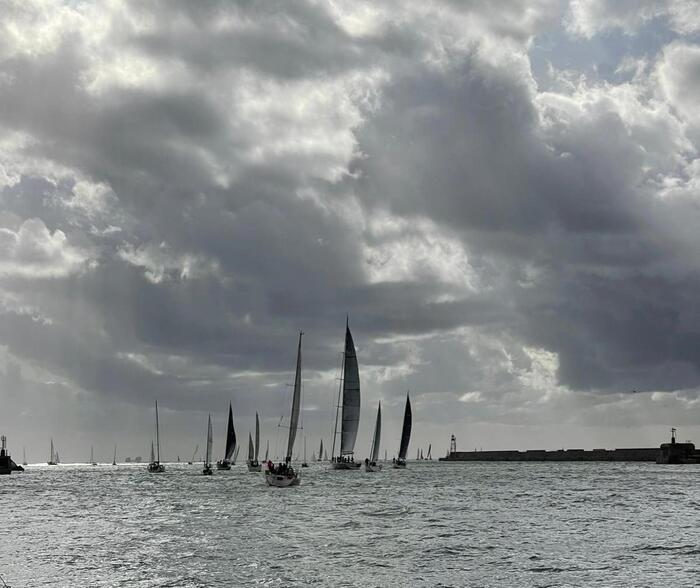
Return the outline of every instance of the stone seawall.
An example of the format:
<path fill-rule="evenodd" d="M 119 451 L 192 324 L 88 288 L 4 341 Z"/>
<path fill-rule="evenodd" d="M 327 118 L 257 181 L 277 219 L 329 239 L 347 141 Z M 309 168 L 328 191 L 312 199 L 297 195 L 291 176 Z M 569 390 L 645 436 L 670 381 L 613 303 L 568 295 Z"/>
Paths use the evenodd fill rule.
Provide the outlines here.
<path fill-rule="evenodd" d="M 599 449 L 589 450 L 575 449 L 548 451 L 544 450 L 510 451 L 492 451 L 452 452 L 446 457 L 438 458 L 442 461 L 534 461 L 538 462 L 547 461 L 588 461 L 641 462 L 656 462 L 660 452 L 660 448 L 625 448 L 621 449 Z"/>

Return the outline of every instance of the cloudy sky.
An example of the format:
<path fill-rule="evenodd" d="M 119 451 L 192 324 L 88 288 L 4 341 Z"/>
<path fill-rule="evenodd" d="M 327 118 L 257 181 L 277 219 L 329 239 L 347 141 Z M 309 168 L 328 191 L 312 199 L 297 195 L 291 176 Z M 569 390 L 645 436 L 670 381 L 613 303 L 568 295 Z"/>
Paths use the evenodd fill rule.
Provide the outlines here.
<path fill-rule="evenodd" d="M 683 438 L 700 439 L 700 10 L 693 0 L 548 0 L 487 2 L 153 1 L 3 0 L 0 23 L 0 425 L 17 457 L 26 445 L 30 460 L 45 460 L 51 435 L 66 460 L 87 460 L 91 443 L 101 459 L 109 459 L 115 441 L 124 455 L 146 454 L 153 430 L 153 401 L 160 400 L 165 459 L 188 455 L 204 438 L 208 410 L 215 414 L 215 452 L 222 450 L 226 407 L 232 400 L 238 432 L 244 437 L 260 410 L 264 437 L 277 447 L 279 417 L 288 412 L 298 330 L 304 329 L 304 426 L 311 452 L 321 436 L 329 443 L 346 313 L 358 348 L 363 404 L 357 452 L 367 453 L 377 404 L 381 399 L 385 421 L 383 447 L 395 454 L 405 394 L 410 388 L 414 409 L 413 450 L 430 442 L 441 455 L 455 432 L 460 449 L 657 446 L 674 424 Z"/>

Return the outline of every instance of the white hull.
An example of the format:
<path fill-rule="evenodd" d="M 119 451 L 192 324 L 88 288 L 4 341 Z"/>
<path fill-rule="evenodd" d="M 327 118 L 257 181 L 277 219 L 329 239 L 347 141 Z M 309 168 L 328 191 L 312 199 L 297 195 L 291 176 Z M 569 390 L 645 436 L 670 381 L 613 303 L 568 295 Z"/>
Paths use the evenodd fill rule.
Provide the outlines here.
<path fill-rule="evenodd" d="M 266 482 L 269 486 L 280 487 L 287 487 L 296 486 L 300 484 L 301 478 L 296 474 L 290 477 L 286 475 L 274 474 L 266 470 L 265 475 Z"/>
<path fill-rule="evenodd" d="M 380 464 L 373 464 L 375 465 L 369 464 L 365 464 L 365 471 L 370 472 L 378 472 L 382 470 L 382 465 Z"/>
<path fill-rule="evenodd" d="M 331 468 L 335 470 L 352 470 L 359 469 L 362 463 L 359 462 L 331 462 Z"/>

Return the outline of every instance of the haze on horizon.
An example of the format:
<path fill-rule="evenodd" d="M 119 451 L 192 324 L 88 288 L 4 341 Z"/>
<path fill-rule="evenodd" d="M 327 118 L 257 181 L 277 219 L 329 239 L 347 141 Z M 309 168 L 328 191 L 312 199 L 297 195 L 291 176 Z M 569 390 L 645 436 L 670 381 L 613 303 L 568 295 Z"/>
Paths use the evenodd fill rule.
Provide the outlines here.
<path fill-rule="evenodd" d="M 669 427 L 700 443 L 700 158 L 700 10 L 693 0 L 555 0 L 484 2 L 286 2 L 5 0 L 0 17 L 0 424 L 15 458 L 26 445 L 29 461 L 45 461 L 51 436 L 66 461 L 87 460 L 91 443 L 100 461 L 110 460 L 114 442 L 121 456 L 147 455 L 153 428 L 153 401 L 160 401 L 164 459 L 187 458 L 204 437 L 207 412 L 215 414 L 215 455 L 222 450 L 227 404 L 232 400 L 240 442 L 260 411 L 264 438 L 275 442 L 293 374 L 297 333 L 304 329 L 304 427 L 309 453 L 330 438 L 346 313 L 356 342 L 362 386 L 362 414 L 356 452 L 365 457 L 379 400 L 385 420 L 381 450 L 396 453 L 405 393 L 411 391 L 415 431 L 408 455 L 432 442 L 434 456 L 443 455 L 454 432 L 460 449 L 652 446 L 666 440 Z"/>

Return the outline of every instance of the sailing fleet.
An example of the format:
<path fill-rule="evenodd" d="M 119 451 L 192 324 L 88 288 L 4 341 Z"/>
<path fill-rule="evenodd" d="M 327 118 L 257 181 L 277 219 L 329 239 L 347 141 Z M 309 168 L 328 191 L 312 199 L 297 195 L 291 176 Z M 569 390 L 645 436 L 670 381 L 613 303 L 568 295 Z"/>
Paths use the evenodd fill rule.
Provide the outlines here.
<path fill-rule="evenodd" d="M 313 454 L 312 461 L 329 461 L 332 470 L 358 470 L 362 465 L 361 459 L 355 460 L 355 447 L 359 426 L 361 403 L 361 392 L 358 361 L 353 338 L 346 318 L 345 342 L 338 388 L 330 460 L 321 438 L 317 457 Z M 299 332 L 294 384 L 288 423 L 287 443 L 283 462 L 276 465 L 269 460 L 269 439 L 266 444 L 264 464 L 259 461 L 260 445 L 260 420 L 257 411 L 255 417 L 255 435 L 248 433 L 248 453 L 246 463 L 248 472 L 263 472 L 268 485 L 278 487 L 288 487 L 300 485 L 302 473 L 291 465 L 295 443 L 300 424 L 302 387 L 302 344 L 303 332 Z M 217 470 L 230 470 L 235 463 L 240 448 L 237 443 L 231 402 L 229 406 L 224 457 L 215 463 Z M 412 415 L 410 399 L 407 393 L 398 456 L 392 460 L 393 468 L 404 469 L 412 428 Z M 382 424 L 382 408 L 379 402 L 369 455 L 364 461 L 364 469 L 368 472 L 378 472 L 383 469 L 379 459 Z M 166 469 L 160 458 L 160 431 L 157 400 L 155 406 L 155 443 L 151 442 L 151 454 L 147 469 L 152 473 L 163 473 Z M 213 438 L 211 412 L 207 420 L 205 450 L 202 475 L 212 475 L 212 454 Z M 59 464 L 59 455 L 51 438 L 48 466 Z M 306 437 L 304 437 L 302 467 L 308 467 L 306 456 Z M 194 450 L 189 466 L 195 462 L 199 445 Z M 95 466 L 94 453 L 91 445 L 90 463 Z M 426 459 L 431 459 L 431 446 L 429 446 Z M 116 444 L 112 464 L 116 466 Z M 416 459 L 423 459 L 421 449 Z M 387 460 L 386 449 L 383 461 Z"/>

